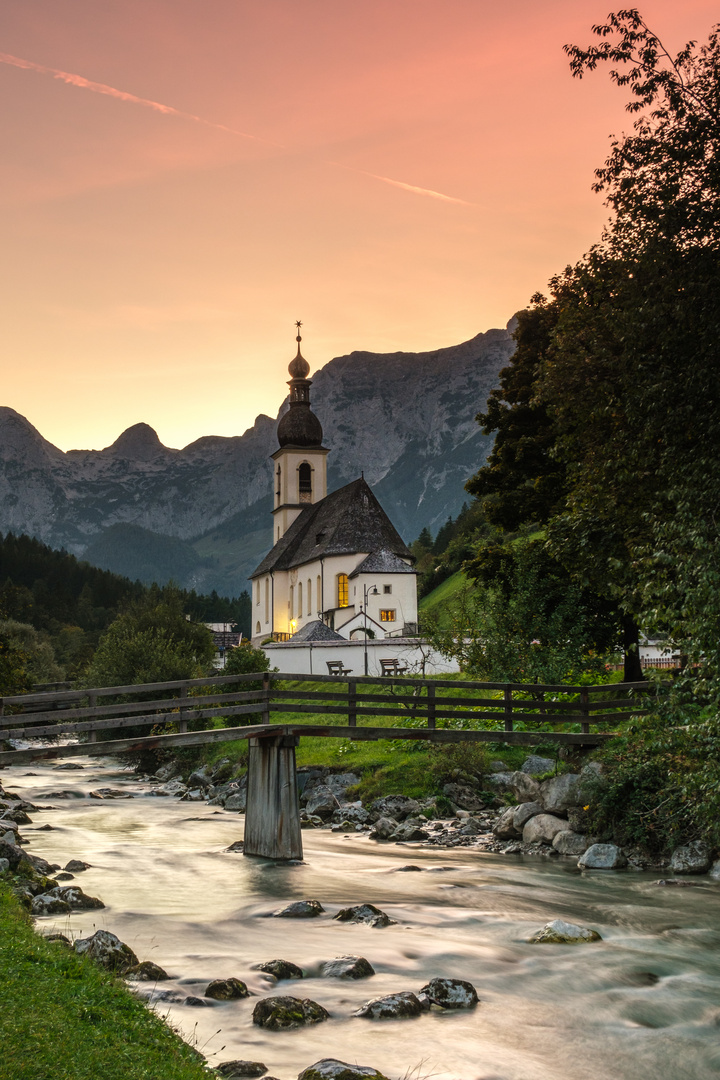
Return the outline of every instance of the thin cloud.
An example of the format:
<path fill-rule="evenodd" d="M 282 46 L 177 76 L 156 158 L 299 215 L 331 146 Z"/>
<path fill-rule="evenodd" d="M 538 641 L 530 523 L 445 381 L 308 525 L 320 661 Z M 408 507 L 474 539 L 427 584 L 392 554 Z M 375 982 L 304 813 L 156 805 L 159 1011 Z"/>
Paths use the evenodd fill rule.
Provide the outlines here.
<path fill-rule="evenodd" d="M 69 85 L 88 90 L 128 103 L 143 106 L 165 115 L 173 116 L 276 148 L 286 150 L 286 146 L 265 138 L 253 135 L 149 99 L 144 98 L 108 85 L 89 80 L 82 76 L 43 65 L 8 54 L 0 53 L 0 62 L 22 69 L 48 75 Z M 433 198 L 445 202 L 466 206 L 477 205 L 461 199 L 419 186 L 410 184 L 350 166 L 334 161 L 325 161 L 325 164 L 333 165 L 379 181 L 414 194 Z"/>
<path fill-rule="evenodd" d="M 410 192 L 416 194 L 426 196 L 440 200 L 466 206 L 475 206 L 476 204 L 429 189 L 396 180 L 343 164 L 339 162 L 329 162 L 329 163 L 348 170 L 377 180 Z"/>
<path fill-rule="evenodd" d="M 271 141 L 177 109 L 173 107 L 120 90 L 107 85 L 89 80 L 79 75 L 66 72 L 0 52 L 0 62 L 53 77 L 70 85 L 114 98 L 129 103 L 146 107 L 165 115 L 169 115 L 194 122 L 244 138 L 270 145 L 278 148 L 280 145 Z"/>

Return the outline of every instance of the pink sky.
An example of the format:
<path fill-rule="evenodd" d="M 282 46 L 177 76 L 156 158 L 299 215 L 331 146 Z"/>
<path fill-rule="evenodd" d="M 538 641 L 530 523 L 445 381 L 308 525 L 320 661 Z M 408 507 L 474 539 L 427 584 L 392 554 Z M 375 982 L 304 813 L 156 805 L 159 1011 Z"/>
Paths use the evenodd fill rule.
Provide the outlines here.
<path fill-rule="evenodd" d="M 31 66 L 0 62 L 0 177 L 3 229 L 2 287 L 3 403 L 23 413 L 61 448 L 106 446 L 131 423 L 149 422 L 168 445 L 181 446 L 204 434 L 240 435 L 259 412 L 275 413 L 284 394 L 287 364 L 294 351 L 294 319 L 304 320 L 304 353 L 314 369 L 353 349 L 416 351 L 451 345 L 506 322 L 550 276 L 578 258 L 598 237 L 607 212 L 590 185 L 609 148 L 609 137 L 631 127 L 623 93 L 601 71 L 581 81 L 572 80 L 562 45 L 589 43 L 592 26 L 616 8 L 606 0 L 354 0 L 114 0 L 4 0 L 0 52 Z M 639 10 L 673 52 L 691 38 L 705 39 L 718 10 L 709 0 L 647 0 Z"/>

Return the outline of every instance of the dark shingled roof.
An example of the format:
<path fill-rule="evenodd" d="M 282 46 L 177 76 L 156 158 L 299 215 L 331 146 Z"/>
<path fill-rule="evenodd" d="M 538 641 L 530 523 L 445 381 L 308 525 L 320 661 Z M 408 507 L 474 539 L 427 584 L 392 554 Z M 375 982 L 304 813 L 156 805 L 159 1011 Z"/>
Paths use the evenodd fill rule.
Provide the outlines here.
<path fill-rule="evenodd" d="M 304 626 L 292 636 L 291 641 L 296 642 L 325 641 L 345 640 L 342 636 L 330 628 L 320 620 L 314 620 Z"/>
<path fill-rule="evenodd" d="M 363 573 L 417 573 L 414 569 L 391 551 L 383 550 L 371 552 L 350 575 L 351 579 Z"/>
<path fill-rule="evenodd" d="M 251 578 L 276 570 L 288 570 L 319 558 L 334 555 L 385 551 L 400 558 L 412 559 L 411 553 L 388 518 L 365 480 L 361 478 L 330 494 L 320 501 L 305 508 L 252 574 Z"/>

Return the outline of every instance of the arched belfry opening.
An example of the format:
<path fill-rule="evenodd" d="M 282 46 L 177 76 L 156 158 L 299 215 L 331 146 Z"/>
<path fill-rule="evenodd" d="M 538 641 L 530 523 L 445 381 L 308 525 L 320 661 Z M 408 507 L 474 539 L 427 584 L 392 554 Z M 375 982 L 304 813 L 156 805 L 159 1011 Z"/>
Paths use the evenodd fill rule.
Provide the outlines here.
<path fill-rule="evenodd" d="M 308 462 L 302 462 L 298 468 L 298 477 L 299 503 L 312 503 L 312 468 Z"/>

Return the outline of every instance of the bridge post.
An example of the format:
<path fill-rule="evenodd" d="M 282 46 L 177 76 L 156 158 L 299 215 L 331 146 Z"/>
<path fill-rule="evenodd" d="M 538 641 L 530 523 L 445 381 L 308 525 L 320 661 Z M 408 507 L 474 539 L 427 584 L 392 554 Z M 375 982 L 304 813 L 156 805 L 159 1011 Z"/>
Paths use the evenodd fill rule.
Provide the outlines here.
<path fill-rule="evenodd" d="M 296 771 L 295 749 L 299 741 L 297 736 L 278 736 L 250 738 L 249 743 L 248 781 L 243 854 L 281 860 L 303 859 Z"/>

